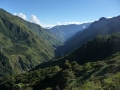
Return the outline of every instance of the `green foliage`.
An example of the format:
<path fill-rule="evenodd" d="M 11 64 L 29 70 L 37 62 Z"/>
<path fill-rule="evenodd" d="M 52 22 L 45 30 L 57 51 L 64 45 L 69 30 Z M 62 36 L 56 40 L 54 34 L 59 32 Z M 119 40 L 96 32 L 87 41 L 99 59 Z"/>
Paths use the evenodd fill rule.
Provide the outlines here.
<path fill-rule="evenodd" d="M 48 84 L 47 87 L 51 87 L 54 90 L 54 89 L 57 85 L 63 90 L 67 90 L 71 89 L 75 90 L 79 89 L 80 90 L 105 90 L 109 89 L 111 90 L 115 90 L 119 88 L 118 86 L 120 83 L 118 79 L 119 79 L 117 72 L 119 72 L 120 68 L 119 63 L 120 65 L 120 51 L 119 46 L 120 38 L 119 40 L 120 34 L 118 33 L 112 35 L 102 36 L 100 35 L 93 40 L 94 41 L 90 41 L 85 45 L 84 45 L 70 54 L 66 56 L 59 59 L 55 59 L 53 60 L 42 64 L 38 67 L 36 69 L 40 67 L 44 68 L 45 67 L 53 66 L 58 65 L 62 68 L 58 73 L 48 78 L 47 77 L 47 82 L 45 84 L 47 83 Z M 111 52 L 108 52 L 111 50 L 113 50 L 113 44 L 115 45 L 117 49 Z M 54 85 L 50 83 L 51 82 L 55 82 L 55 84 Z M 112 83 L 113 80 L 115 80 L 116 81 Z M 113 35 L 114 37 L 116 40 L 113 39 Z M 50 82 L 48 83 L 48 80 L 50 80 Z M 111 41 L 108 39 L 111 38 Z M 105 51 L 108 50 L 110 50 L 109 51 Z M 74 62 L 71 62 L 72 61 Z"/>
<path fill-rule="evenodd" d="M 68 54 L 72 52 L 77 48 L 81 47 L 82 45 L 87 43 L 87 41 L 92 40 L 98 35 L 98 34 L 105 35 L 111 34 L 115 33 L 120 32 L 120 25 L 119 27 L 120 23 L 120 16 L 116 16 L 118 17 L 114 17 L 110 19 L 106 19 L 93 22 L 89 27 L 89 28 L 86 29 L 77 33 L 71 38 L 66 41 L 64 46 L 59 48 L 58 47 L 59 56 L 61 56 L 61 53 L 64 53 L 64 55 Z M 99 35 L 98 38 L 100 38 L 102 37 Z M 105 53 L 104 51 L 104 54 L 107 54 L 107 52 Z M 101 40 L 103 39 L 100 40 L 102 41 L 106 39 Z M 98 48 L 96 47 L 96 49 L 100 49 Z M 116 42 L 116 41 L 117 40 L 113 41 Z M 101 47 L 101 45 L 98 46 Z M 115 36 L 114 38 L 116 38 Z M 114 44 L 113 45 L 114 47 Z M 113 50 L 114 52 L 114 49 Z"/>
<path fill-rule="evenodd" d="M 87 71 L 91 69 L 92 69 L 91 63 L 89 61 L 87 64 L 86 62 L 84 66 L 83 64 L 83 69 Z"/>
<path fill-rule="evenodd" d="M 80 87 L 78 87 L 82 90 L 102 90 L 101 84 L 98 82 L 94 83 L 93 81 L 87 81 Z"/>
<path fill-rule="evenodd" d="M 51 90 L 53 89 L 49 87 L 45 89 L 43 90 Z"/>
<path fill-rule="evenodd" d="M 120 46 L 119 48 L 120 44 L 120 33 L 118 33 L 114 34 L 105 36 L 100 36 L 100 35 L 93 40 L 92 41 L 88 41 L 87 43 L 83 45 L 79 48 L 77 49 L 73 52 L 69 54 L 62 58 L 58 59 L 59 60 L 65 60 L 65 59 L 70 61 L 74 61 L 74 60 L 80 64 L 83 64 L 87 62 L 96 61 L 103 60 L 120 51 Z"/>
<path fill-rule="evenodd" d="M 40 26 L 39 25 L 28 22 L 20 18 L 21 17 L 14 16 L 11 14 L 2 9 L 0 9 L 0 46 L 2 46 L 2 54 L 8 59 L 4 60 L 4 58 L 0 58 L 3 60 L 0 60 L 1 65 L 0 67 L 1 71 L 0 72 L 0 76 L 3 76 L 3 73 L 15 73 L 13 74 L 24 72 L 29 70 L 33 68 L 37 65 L 45 61 L 47 61 L 53 58 L 54 58 L 55 54 L 54 52 L 55 48 L 52 45 L 57 46 L 61 45 L 61 42 L 57 41 L 54 37 L 49 34 Z M 13 70 L 10 70 L 11 69 Z"/>
<path fill-rule="evenodd" d="M 111 90 L 115 90 L 119 89 L 120 81 L 120 72 L 119 72 L 115 74 L 108 77 L 109 78 L 104 79 L 104 82 L 103 83 L 107 86 L 103 88 L 106 88 L 104 89 L 111 88 Z"/>
<path fill-rule="evenodd" d="M 46 40 L 47 36 L 43 38 L 43 36 L 39 37 L 40 36 L 34 33 L 38 32 L 38 27 L 41 27 L 39 26 L 33 25 L 24 21 L 17 17 L 13 17 L 11 14 L 7 13 L 6 14 L 4 10 L 0 10 L 0 44 L 5 47 L 10 44 L 10 48 L 6 48 L 0 55 L 0 75 L 3 76 L 0 80 L 0 90 L 51 90 L 55 90 L 58 88 L 61 90 L 109 90 L 115 90 L 119 89 L 120 81 L 120 46 L 120 33 L 112 34 L 113 35 L 102 36 L 100 35 L 93 40 L 94 41 L 89 41 L 84 45 L 77 49 L 73 52 L 70 54 L 65 56 L 58 59 L 55 59 L 48 62 L 45 62 L 35 68 L 35 69 L 28 72 L 19 74 L 7 75 L 7 71 L 9 73 L 13 73 L 17 72 L 26 71 L 32 68 L 36 65 L 37 65 L 43 61 L 48 60 L 53 57 L 54 57 L 54 49 L 52 45 L 50 45 L 54 42 L 49 42 Z M 21 44 L 15 44 L 21 42 L 25 39 L 27 39 L 26 41 Z M 36 31 L 31 31 L 33 30 L 34 27 Z M 21 21 L 22 23 L 19 22 Z"/>
<path fill-rule="evenodd" d="M 76 89 L 83 90 L 105 90 L 109 88 L 111 90 L 115 90 L 119 88 L 120 81 L 120 74 L 118 70 L 119 68 L 120 70 L 119 62 L 120 64 L 120 59 L 116 59 L 119 60 L 115 63 L 115 67 L 110 67 L 111 63 L 106 63 L 110 60 L 109 59 L 105 59 L 107 60 L 94 62 L 89 62 L 82 65 L 80 65 L 76 62 L 69 62 L 67 59 L 66 61 L 61 68 L 58 66 L 47 67 L 42 69 L 40 68 L 37 70 L 32 71 L 25 73 L 17 75 L 11 75 L 4 77 L 1 79 L 0 80 L 0 89 L 3 90 L 3 88 L 6 90 L 19 90 L 19 88 L 27 90 L 56 90 L 56 86 L 58 88 L 60 88 L 60 90 L 70 90 L 68 89 L 74 90 L 78 90 Z M 116 58 L 120 55 L 117 55 L 113 58 Z"/>
<path fill-rule="evenodd" d="M 9 59 L 7 57 L 0 53 L 0 76 L 6 75 L 7 74 L 12 73 L 12 69 L 10 63 L 9 64 Z M 7 72 L 7 73 L 6 74 L 6 72 Z"/>

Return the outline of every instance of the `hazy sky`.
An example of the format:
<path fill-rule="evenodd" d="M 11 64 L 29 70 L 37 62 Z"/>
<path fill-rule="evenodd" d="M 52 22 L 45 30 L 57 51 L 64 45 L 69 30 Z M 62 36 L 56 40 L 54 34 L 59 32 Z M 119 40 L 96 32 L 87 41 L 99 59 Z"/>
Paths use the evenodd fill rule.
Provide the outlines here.
<path fill-rule="evenodd" d="M 112 17 L 120 15 L 120 0 L 0 0 L 0 8 L 2 8 L 11 13 L 15 15 L 17 15 L 28 21 L 29 21 L 40 24 L 45 27 L 46 26 L 50 26 L 58 24 L 67 24 L 78 23 L 76 24 L 92 21 L 97 20 L 101 17 Z"/>

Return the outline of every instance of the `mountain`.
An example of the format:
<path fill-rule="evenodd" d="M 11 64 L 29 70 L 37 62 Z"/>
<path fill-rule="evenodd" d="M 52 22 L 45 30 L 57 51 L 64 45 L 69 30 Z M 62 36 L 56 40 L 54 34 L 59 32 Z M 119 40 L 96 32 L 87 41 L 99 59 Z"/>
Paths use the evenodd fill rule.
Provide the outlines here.
<path fill-rule="evenodd" d="M 75 34 L 80 31 L 84 30 L 84 29 L 89 27 L 91 23 L 84 23 L 79 25 L 75 24 L 63 25 L 58 25 L 53 27 L 49 29 L 45 29 L 47 32 L 51 34 L 55 37 L 60 41 L 63 42 L 67 40 Z"/>
<path fill-rule="evenodd" d="M 120 80 L 120 23 L 120 16 L 115 17 L 110 19 L 107 19 L 103 17 L 91 24 L 88 28 L 84 30 L 79 32 L 65 42 L 66 48 L 64 46 L 59 50 L 66 52 L 69 48 L 70 52 L 73 48 L 73 51 L 66 55 L 57 59 L 53 59 L 55 55 L 54 51 L 56 46 L 62 45 L 62 43 L 55 39 L 54 35 L 52 36 L 53 33 L 46 32 L 43 28 L 38 25 L 25 21 L 20 18 L 9 13 L 2 9 L 0 9 L 0 90 L 57 90 L 55 89 L 62 90 L 119 90 Z"/>
<path fill-rule="evenodd" d="M 101 60 L 103 60 L 118 52 L 120 52 L 120 46 L 119 48 L 120 42 L 120 31 L 119 33 L 109 34 L 104 36 L 100 35 L 99 35 L 92 40 L 91 41 L 87 41 L 86 44 L 84 44 L 78 48 L 76 49 L 72 52 L 62 57 L 51 60 L 49 62 L 43 63 L 35 67 L 37 68 L 35 69 L 40 68 L 51 66 L 55 66 L 57 65 L 61 66 L 65 60 L 69 60 L 71 62 L 75 61 L 80 64 L 83 64 L 89 62 L 93 62 Z"/>
<path fill-rule="evenodd" d="M 77 48 L 86 43 L 87 41 L 92 40 L 98 35 L 100 34 L 103 35 L 111 34 L 113 33 L 120 32 L 120 16 L 116 16 L 118 17 L 112 17 L 114 18 L 107 19 L 103 17 L 99 19 L 99 20 L 92 23 L 88 28 L 84 30 L 79 32 L 65 42 L 65 45 L 57 48 L 56 53 L 59 54 L 55 56 L 61 56 L 62 53 L 65 55 L 73 51 Z"/>
<path fill-rule="evenodd" d="M 34 69 L 33 71 L 29 71 L 29 72 L 16 75 L 10 75 L 6 76 L 1 79 L 0 80 L 0 89 L 3 90 L 3 89 L 8 90 L 17 90 L 21 89 L 26 90 L 57 90 L 55 89 L 62 90 L 108 90 L 119 90 L 120 80 L 120 54 L 120 33 L 113 33 L 115 34 L 105 36 L 99 35 L 94 39 L 92 41 L 88 41 L 87 43 L 83 45 L 79 48 L 70 54 L 65 56 L 58 59 L 55 59 L 51 61 L 43 63 L 44 64 L 39 65 L 39 67 Z"/>
<path fill-rule="evenodd" d="M 40 37 L 44 39 L 45 40 L 46 40 L 51 44 L 55 46 L 58 46 L 63 44 L 55 38 L 55 37 L 44 30 L 41 26 L 27 21 L 22 19 L 17 16 L 16 17 L 17 19 L 26 26 L 32 31 Z"/>
<path fill-rule="evenodd" d="M 33 68 L 37 65 L 45 61 L 47 61 L 53 58 L 54 58 L 55 54 L 54 55 L 55 46 L 61 45 L 61 43 L 54 38 L 54 37 L 49 34 L 40 26 L 26 21 L 16 16 L 14 16 L 11 14 L 2 9 L 0 9 L 0 44 L 1 48 L 0 59 L 0 76 L 2 76 L 8 73 L 20 73 L 26 71 L 27 71 Z"/>

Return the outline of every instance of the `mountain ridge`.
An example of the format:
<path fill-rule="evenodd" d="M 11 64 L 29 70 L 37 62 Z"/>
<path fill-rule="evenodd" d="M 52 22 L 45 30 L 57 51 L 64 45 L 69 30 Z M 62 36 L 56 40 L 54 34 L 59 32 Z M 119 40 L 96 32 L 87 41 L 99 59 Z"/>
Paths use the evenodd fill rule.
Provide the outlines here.
<path fill-rule="evenodd" d="M 7 58 L 5 59 L 9 61 L 7 62 L 3 62 L 7 64 L 4 65 L 11 64 L 9 65 L 11 68 L 11 73 L 19 73 L 30 70 L 30 69 L 43 62 L 43 61 L 47 61 L 53 58 L 54 58 L 55 54 L 54 53 L 55 47 L 53 46 L 61 45 L 61 42 L 57 41 L 55 38 L 50 35 L 40 26 L 36 24 L 33 24 L 13 15 L 2 9 L 0 9 L 0 45 L 2 48 L 1 56 L 3 56 Z M 3 65 L 3 66 L 1 69 L 0 74 L 4 75 L 5 73 L 9 72 L 6 70 L 5 72 L 3 68 L 7 67 Z M 2 62 L 1 59 L 0 62 Z M 4 74 L 3 73 L 4 71 Z"/>
<path fill-rule="evenodd" d="M 95 90 L 100 89 L 107 90 L 108 88 L 112 90 L 114 90 L 118 89 L 120 81 L 120 71 L 119 73 L 120 67 L 120 42 L 120 33 L 115 33 L 115 34 L 103 36 L 102 35 L 98 35 L 94 40 L 90 41 L 89 41 L 81 47 L 72 53 L 64 57 L 54 60 L 48 62 L 46 62 L 50 64 L 45 65 L 45 63 L 43 63 L 44 65 L 26 73 L 24 73 L 16 75 L 10 75 L 6 76 L 1 79 L 0 80 L 0 89 L 13 90 L 13 89 L 20 90 L 18 89 L 33 90 L 56 90 L 56 87 L 62 89 L 60 90 L 72 89 L 76 90 L 78 89 L 87 90 L 91 89 L 91 88 Z M 84 60 L 87 58 L 86 61 L 82 63 L 79 61 Z M 107 49 L 113 51 L 111 52 L 107 51 Z M 112 46 L 115 45 L 116 47 L 116 49 Z M 84 58 L 85 59 L 79 57 L 83 56 Z M 104 52 L 106 53 L 104 54 L 100 54 Z M 92 55 L 91 59 L 90 56 L 90 55 Z M 88 57 L 85 56 L 88 55 Z M 96 56 L 95 58 L 93 57 Z M 102 59 L 101 57 L 102 55 Z"/>
<path fill-rule="evenodd" d="M 118 17 L 115 17 L 108 19 L 103 18 L 105 19 L 99 19 L 99 20 L 92 23 L 88 28 L 84 30 L 79 32 L 72 37 L 67 41 L 64 43 L 66 44 L 61 47 L 58 47 L 56 51 L 56 53 L 60 53 L 59 54 L 55 56 L 57 57 L 60 57 L 61 56 L 61 52 L 62 53 L 65 55 L 73 51 L 77 48 L 86 43 L 87 41 L 92 40 L 99 34 L 103 35 L 110 34 L 118 32 L 120 32 L 120 25 L 119 27 L 120 21 L 120 16 L 116 16 Z M 62 51 L 63 50 L 65 51 Z"/>
<path fill-rule="evenodd" d="M 50 33 L 58 39 L 59 41 L 64 42 L 78 32 L 84 30 L 84 29 L 89 27 L 89 25 L 93 22 L 87 22 L 89 23 L 75 24 L 62 25 L 58 25 L 53 27 L 49 29 L 44 29 L 49 33 Z"/>

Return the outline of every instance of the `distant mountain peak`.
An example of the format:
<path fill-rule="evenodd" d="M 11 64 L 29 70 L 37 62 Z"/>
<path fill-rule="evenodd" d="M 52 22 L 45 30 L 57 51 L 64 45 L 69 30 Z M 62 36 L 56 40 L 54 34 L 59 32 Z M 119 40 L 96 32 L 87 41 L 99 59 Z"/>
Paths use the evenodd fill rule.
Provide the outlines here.
<path fill-rule="evenodd" d="M 107 20 L 106 19 L 105 17 L 101 17 L 99 20 L 99 21 L 103 20 Z"/>

